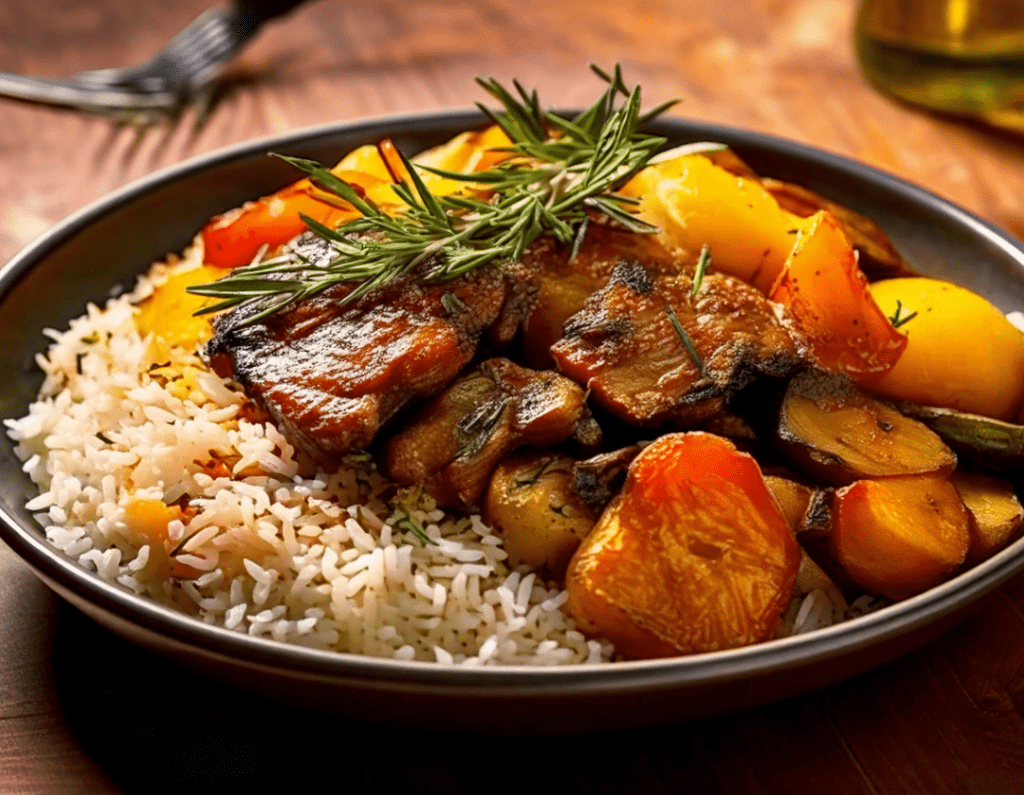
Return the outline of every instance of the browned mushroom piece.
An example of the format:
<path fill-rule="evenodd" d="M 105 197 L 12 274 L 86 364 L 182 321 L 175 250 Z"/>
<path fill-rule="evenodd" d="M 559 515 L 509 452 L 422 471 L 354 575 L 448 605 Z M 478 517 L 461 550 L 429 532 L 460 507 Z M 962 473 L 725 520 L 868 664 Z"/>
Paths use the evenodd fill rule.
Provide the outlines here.
<path fill-rule="evenodd" d="M 414 411 L 406 423 L 384 443 L 378 460 L 384 474 L 402 484 L 420 483 L 443 505 L 457 507 L 477 506 L 496 464 L 509 453 L 523 446 L 548 447 L 575 437 L 588 446 L 599 442 L 600 432 L 586 405 L 584 391 L 575 383 L 553 371 L 533 371 L 497 357 L 485 361 Z"/>
<path fill-rule="evenodd" d="M 790 380 L 783 399 L 779 417 L 778 431 L 779 443 L 794 465 L 810 476 L 828 484 L 841 485 L 863 478 L 933 473 L 948 474 L 956 467 L 957 457 L 933 431 L 924 424 L 865 394 L 843 375 L 810 369 L 802 372 Z"/>

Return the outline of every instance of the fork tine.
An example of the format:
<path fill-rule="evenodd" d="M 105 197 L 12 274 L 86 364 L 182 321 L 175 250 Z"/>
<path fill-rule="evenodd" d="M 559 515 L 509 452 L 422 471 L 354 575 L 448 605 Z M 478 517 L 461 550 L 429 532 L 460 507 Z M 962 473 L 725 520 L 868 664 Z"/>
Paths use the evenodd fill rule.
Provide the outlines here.
<path fill-rule="evenodd" d="M 108 113 L 176 113 L 199 95 L 219 67 L 239 51 L 252 35 L 268 20 L 283 15 L 306 0 L 233 0 L 227 9 L 209 9 L 194 20 L 148 61 L 134 66 L 80 72 L 68 80 L 58 81 L 0 73 L 0 95 L 29 101 Z"/>

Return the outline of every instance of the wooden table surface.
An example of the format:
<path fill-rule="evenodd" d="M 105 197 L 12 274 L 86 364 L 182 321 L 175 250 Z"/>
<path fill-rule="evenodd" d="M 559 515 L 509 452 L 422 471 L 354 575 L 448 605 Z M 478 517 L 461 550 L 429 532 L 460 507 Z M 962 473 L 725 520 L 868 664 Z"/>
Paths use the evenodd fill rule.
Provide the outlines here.
<path fill-rule="evenodd" d="M 255 788 L 283 770 L 295 776 L 296 790 L 455 792 L 478 790 L 610 793 L 1018 793 L 1024 791 L 1024 580 L 1011 581 L 981 612 L 924 649 L 854 681 L 745 713 L 643 730 L 559 739 L 474 737 L 365 726 L 252 699 L 178 668 L 113 636 L 49 593 L 20 560 L 0 544 L 0 793 L 122 793 Z M 923 186 L 1024 237 L 1024 139 L 929 116 L 878 96 L 861 78 L 850 43 L 855 0 L 592 0 L 557 4 L 526 0 L 417 0 L 413 2 L 318 0 L 270 27 L 228 70 L 220 100 L 207 124 L 197 131 L 190 112 L 175 126 L 139 131 L 96 116 L 0 101 L 0 263 L 61 218 L 113 188 L 180 160 L 239 141 L 320 123 L 417 109 L 464 107 L 481 98 L 473 76 L 517 77 L 553 106 L 582 106 L 599 90 L 585 65 L 621 63 L 629 81 L 643 84 L 648 103 L 682 97 L 674 113 L 792 138 L 862 160 Z M 209 0 L 37 0 L 0 2 L 0 70 L 54 77 L 80 70 L 143 60 L 202 10 Z M 449 752 L 449 741 L 462 741 L 465 757 Z"/>

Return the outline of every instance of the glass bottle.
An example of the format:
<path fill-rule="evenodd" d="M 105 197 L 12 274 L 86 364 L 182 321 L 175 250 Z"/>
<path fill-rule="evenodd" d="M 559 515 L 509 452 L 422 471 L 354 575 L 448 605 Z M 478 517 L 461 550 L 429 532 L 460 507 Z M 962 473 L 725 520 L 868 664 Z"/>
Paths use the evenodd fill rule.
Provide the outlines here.
<path fill-rule="evenodd" d="M 877 89 L 907 102 L 951 114 L 979 118 L 998 125 L 1024 131 L 1024 0 L 862 0 L 856 23 L 856 43 L 859 60 L 866 77 Z"/>

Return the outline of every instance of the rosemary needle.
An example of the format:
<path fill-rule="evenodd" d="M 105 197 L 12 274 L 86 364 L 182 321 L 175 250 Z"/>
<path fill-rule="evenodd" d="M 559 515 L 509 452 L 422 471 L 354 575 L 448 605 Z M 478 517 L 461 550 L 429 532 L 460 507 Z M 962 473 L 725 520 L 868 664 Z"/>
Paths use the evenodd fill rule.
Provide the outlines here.
<path fill-rule="evenodd" d="M 902 315 L 904 308 L 901 301 L 897 299 L 895 311 L 893 315 L 889 319 L 894 329 L 897 329 L 917 316 L 918 312 L 914 311 L 906 315 Z"/>
<path fill-rule="evenodd" d="M 706 243 L 702 247 L 695 270 L 692 289 L 692 296 L 697 297 L 704 277 L 711 260 L 710 249 Z"/>
<path fill-rule="evenodd" d="M 541 109 L 536 92 L 528 93 L 514 82 L 515 95 L 493 79 L 478 79 L 478 83 L 505 108 L 498 114 L 479 104 L 480 109 L 509 136 L 511 158 L 488 170 L 467 174 L 414 165 L 400 153 L 409 181 L 394 184 L 394 190 L 407 206 L 400 214 L 388 215 L 352 186 L 317 162 L 297 158 L 281 157 L 308 175 L 315 184 L 352 204 L 363 215 L 334 230 L 303 215 L 309 229 L 332 245 L 332 259 L 320 266 L 291 253 L 236 270 L 217 282 L 189 287 L 191 293 L 221 299 L 198 313 L 212 313 L 245 304 L 257 304 L 242 323 L 254 323 L 290 304 L 346 282 L 357 285 L 341 301 L 349 303 L 396 279 L 411 274 L 427 282 L 453 279 L 489 263 L 518 260 L 527 246 L 543 234 L 550 234 L 563 243 L 577 245 L 590 211 L 600 213 L 631 230 L 647 234 L 658 230 L 635 215 L 636 200 L 617 193 L 617 189 L 646 164 L 667 139 L 639 132 L 641 126 L 673 105 L 670 101 L 641 116 L 640 88 L 627 89 L 618 66 L 611 75 L 591 67 L 609 85 L 597 102 L 571 120 Z M 485 186 L 494 196 L 486 202 L 467 195 L 433 196 L 423 182 L 416 168 L 451 179 Z"/>
<path fill-rule="evenodd" d="M 699 354 L 692 339 L 683 326 L 674 310 L 671 306 L 667 306 L 665 310 L 674 329 L 684 347 L 695 365 L 702 376 L 706 375 L 704 362 L 702 358 Z"/>

